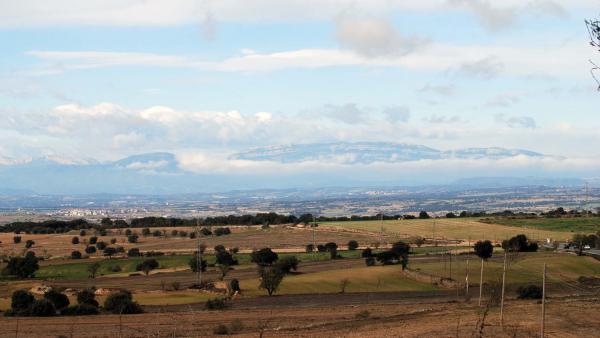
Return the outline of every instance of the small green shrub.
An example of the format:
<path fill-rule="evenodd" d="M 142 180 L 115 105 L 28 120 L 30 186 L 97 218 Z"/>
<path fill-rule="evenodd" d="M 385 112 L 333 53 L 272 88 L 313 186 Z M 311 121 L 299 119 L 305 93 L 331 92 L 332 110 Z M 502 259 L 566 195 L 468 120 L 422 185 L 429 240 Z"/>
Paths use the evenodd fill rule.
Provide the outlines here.
<path fill-rule="evenodd" d="M 227 326 L 223 324 L 220 324 L 213 329 L 213 333 L 216 335 L 227 335 L 229 334 L 229 330 Z"/>
<path fill-rule="evenodd" d="M 227 308 L 228 306 L 224 299 L 220 298 L 216 298 L 211 300 L 206 301 L 205 305 L 205 309 L 208 310 L 222 310 Z"/>

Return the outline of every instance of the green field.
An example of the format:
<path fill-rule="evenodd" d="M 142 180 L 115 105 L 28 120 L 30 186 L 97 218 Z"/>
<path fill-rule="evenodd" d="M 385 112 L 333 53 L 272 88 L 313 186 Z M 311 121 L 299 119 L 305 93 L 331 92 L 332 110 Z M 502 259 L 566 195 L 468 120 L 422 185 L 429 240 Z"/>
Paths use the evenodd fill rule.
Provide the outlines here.
<path fill-rule="evenodd" d="M 86 260 L 82 262 L 75 260 L 65 260 L 60 263 L 55 261 L 42 263 L 40 268 L 36 273 L 36 278 L 47 279 L 84 279 L 88 278 L 88 267 L 94 262 L 100 263 L 99 276 L 105 275 L 105 276 L 135 272 L 135 267 L 140 263 L 149 258 L 139 257 L 134 258 L 122 258 L 95 260 Z M 162 256 L 154 257 L 160 264 L 159 269 L 189 268 L 188 263 L 191 257 L 190 255 L 173 255 L 171 256 Z M 316 252 L 314 253 L 280 253 L 278 257 L 295 256 L 301 261 L 307 262 L 312 261 L 323 261 L 331 259 L 329 253 L 323 252 Z M 413 253 L 417 254 L 432 253 L 459 249 L 464 247 L 441 247 L 430 247 L 412 248 Z M 360 258 L 361 250 L 355 250 L 351 251 L 338 251 L 339 255 L 347 259 Z M 235 256 L 241 266 L 252 265 L 250 255 L 248 254 L 237 254 Z M 213 255 L 204 255 L 209 265 L 216 263 Z M 118 265 L 122 270 L 118 272 L 112 272 L 110 268 Z"/>
<path fill-rule="evenodd" d="M 325 222 L 320 226 L 334 230 L 344 230 L 377 233 L 381 232 L 382 227 L 386 236 L 399 239 L 407 239 L 418 236 L 430 239 L 435 238 L 439 240 L 470 240 L 474 241 L 484 239 L 498 241 L 509 238 L 518 234 L 524 234 L 536 240 L 543 240 L 547 238 L 558 240 L 570 239 L 572 234 L 567 227 L 547 228 L 534 224 L 530 227 L 526 224 L 519 225 L 491 223 L 481 222 L 479 218 L 439 218 L 434 219 L 395 220 L 373 221 Z M 553 219 L 550 221 L 560 222 L 560 219 Z"/>
<path fill-rule="evenodd" d="M 556 231 L 591 233 L 595 233 L 600 231 L 600 217 L 574 217 L 552 218 L 539 217 L 531 218 L 521 218 L 499 217 L 494 217 L 496 218 L 484 219 L 481 222 L 489 222 L 494 224 L 498 224 L 515 227 L 521 227 L 532 228 Z"/>
<path fill-rule="evenodd" d="M 437 287 L 431 284 L 414 281 L 405 277 L 401 273 L 401 267 L 397 265 L 395 266 L 382 266 L 335 270 L 333 274 L 332 271 L 328 271 L 306 274 L 292 275 L 285 277 L 282 283 L 278 294 L 303 294 L 336 293 L 341 291 L 340 284 L 342 280 L 346 279 L 349 281 L 345 292 L 379 292 L 402 291 L 428 291 L 437 290 Z M 251 296 L 256 295 L 264 295 L 266 291 L 258 289 L 258 279 L 242 280 L 240 284 L 245 295 Z"/>
<path fill-rule="evenodd" d="M 521 253 L 508 265 L 506 278 L 508 284 L 522 285 L 528 283 L 541 285 L 543 264 L 547 263 L 547 282 L 552 283 L 562 283 L 575 281 L 581 276 L 596 277 L 600 278 L 600 261 L 590 257 L 539 252 L 537 253 Z M 449 263 L 441 260 L 437 262 L 429 262 L 425 263 L 415 262 L 410 264 L 410 268 L 438 276 L 449 277 L 450 272 Z M 498 259 L 484 263 L 484 282 L 497 282 L 501 280 L 502 270 L 502 261 Z M 466 257 L 461 257 L 452 261 L 452 279 L 464 281 L 466 273 Z M 481 261 L 473 256 L 469 258 L 469 283 L 479 283 Z"/>

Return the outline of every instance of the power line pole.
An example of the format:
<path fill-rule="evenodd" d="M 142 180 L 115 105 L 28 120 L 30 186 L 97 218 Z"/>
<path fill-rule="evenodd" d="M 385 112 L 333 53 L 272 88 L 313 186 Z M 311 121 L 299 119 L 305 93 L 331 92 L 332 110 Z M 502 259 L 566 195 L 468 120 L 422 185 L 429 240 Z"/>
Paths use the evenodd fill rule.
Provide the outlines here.
<path fill-rule="evenodd" d="M 199 219 L 196 219 L 196 229 L 197 249 L 197 260 L 196 264 L 197 274 L 197 283 L 199 288 L 201 287 L 202 277 L 202 257 L 200 240 L 199 225 Z"/>
<path fill-rule="evenodd" d="M 469 260 L 467 257 L 466 264 L 466 274 L 465 278 L 466 294 L 467 300 L 469 296 Z"/>
<path fill-rule="evenodd" d="M 449 277 L 451 281 L 452 279 L 452 250 L 450 250 L 449 253 Z"/>
<path fill-rule="evenodd" d="M 434 247 L 437 247 L 437 242 L 435 238 L 436 223 L 436 219 L 434 217 L 433 222 L 433 231 L 432 235 L 433 239 Z"/>
<path fill-rule="evenodd" d="M 503 268 L 502 281 L 501 304 L 500 315 L 501 328 L 502 326 L 503 328 L 504 306 L 505 284 L 506 270 L 506 264 L 507 254 L 505 251 L 504 258 Z"/>
<path fill-rule="evenodd" d="M 480 280 L 479 287 L 479 307 L 481 307 L 482 296 L 482 292 L 483 288 L 482 289 L 483 279 L 483 275 L 484 261 L 482 257 L 481 262 Z"/>
<path fill-rule="evenodd" d="M 544 263 L 543 272 L 543 277 L 542 298 L 542 308 L 541 329 L 541 338 L 545 338 L 545 318 L 546 308 L 545 304 L 546 292 L 546 277 L 547 267 L 546 263 Z"/>
<path fill-rule="evenodd" d="M 316 244 L 316 232 L 315 234 L 316 228 L 316 220 L 314 215 L 313 214 L 313 219 L 312 234 L 313 252 L 312 257 L 313 255 L 313 260 L 316 260 L 316 253 L 317 249 Z"/>

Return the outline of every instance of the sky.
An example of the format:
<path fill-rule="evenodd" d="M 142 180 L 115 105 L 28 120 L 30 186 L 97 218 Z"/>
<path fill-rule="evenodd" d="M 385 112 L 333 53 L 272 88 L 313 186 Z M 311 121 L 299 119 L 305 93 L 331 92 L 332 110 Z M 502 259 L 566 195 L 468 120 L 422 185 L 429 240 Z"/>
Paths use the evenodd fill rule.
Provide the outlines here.
<path fill-rule="evenodd" d="M 417 1 L 383 0 L 358 1 L 344 0 L 196 0 L 102 0 L 68 1 L 0 0 L 0 162 L 5 164 L 30 158 L 49 157 L 74 162 L 89 159 L 108 161 L 135 154 L 160 151 L 176 153 L 183 162 L 205 161 L 208 154 L 227 154 L 248 148 L 298 143 L 379 141 L 420 144 L 444 150 L 473 147 L 521 148 L 554 155 L 595 160 L 599 156 L 600 94 L 590 72 L 590 60 L 600 60 L 600 53 L 590 45 L 584 20 L 600 16 L 600 2 L 588 0 L 421 0 Z"/>

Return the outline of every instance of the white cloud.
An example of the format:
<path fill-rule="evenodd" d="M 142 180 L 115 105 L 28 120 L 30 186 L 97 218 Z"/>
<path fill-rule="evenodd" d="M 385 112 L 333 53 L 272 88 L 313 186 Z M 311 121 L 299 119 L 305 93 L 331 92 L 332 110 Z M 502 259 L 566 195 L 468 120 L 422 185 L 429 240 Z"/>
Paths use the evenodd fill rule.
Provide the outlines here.
<path fill-rule="evenodd" d="M 487 57 L 480 60 L 473 62 L 468 62 L 461 64 L 458 68 L 458 72 L 466 75 L 488 80 L 497 76 L 505 69 L 504 64 L 492 57 Z"/>
<path fill-rule="evenodd" d="M 506 116 L 503 114 L 495 114 L 494 118 L 496 122 L 504 125 L 510 128 L 523 128 L 534 129 L 536 128 L 536 124 L 535 120 L 531 117 L 527 116 Z"/>
<path fill-rule="evenodd" d="M 600 160 L 593 158 L 578 157 L 570 158 L 548 157 L 531 157 L 523 155 L 498 159 L 464 159 L 424 160 L 401 162 L 376 162 L 368 164 L 349 164 L 346 158 L 333 159 L 328 161 L 306 161 L 290 163 L 269 161 L 232 160 L 223 155 L 211 153 L 204 153 L 199 150 L 179 153 L 176 157 L 180 167 L 187 171 L 203 174 L 270 175 L 312 174 L 327 175 L 351 175 L 355 177 L 384 177 L 388 179 L 398 176 L 409 175 L 414 178 L 421 177 L 435 177 L 441 175 L 446 178 L 454 176 L 463 177 L 482 175 L 494 176 L 515 174 L 520 175 L 542 174 L 558 175 L 566 173 L 575 174 L 588 174 L 600 169 Z"/>
<path fill-rule="evenodd" d="M 257 53 L 246 54 L 215 61 L 209 61 L 191 57 L 145 53 L 111 52 L 36 51 L 28 52 L 29 55 L 47 62 L 46 68 L 36 71 L 41 74 L 54 74 L 61 71 L 114 66 L 137 66 L 174 67 L 223 72 L 253 72 L 274 71 L 288 69 L 311 69 L 342 66 L 353 66 L 377 68 L 396 68 L 417 71 L 452 71 L 461 74 L 486 79 L 501 75 L 522 76 L 587 77 L 589 73 L 586 55 L 593 56 L 593 51 L 584 44 L 577 42 L 570 42 L 560 46 L 509 46 L 463 45 L 435 43 L 429 44 L 406 55 L 389 56 L 385 58 L 371 58 L 349 50 L 329 49 L 303 49 L 261 54 Z"/>
<path fill-rule="evenodd" d="M 410 108 L 406 106 L 391 106 L 383 108 L 382 112 L 386 119 L 386 120 L 392 123 L 403 122 L 407 122 L 410 118 Z"/>
<path fill-rule="evenodd" d="M 134 162 L 129 164 L 125 167 L 126 169 L 139 170 L 152 170 L 160 168 L 165 166 L 169 164 L 169 162 L 165 160 L 164 160 L 159 161 L 138 162 Z"/>
<path fill-rule="evenodd" d="M 11 27 L 61 25 L 146 26 L 159 26 L 204 23 L 208 15 L 213 21 L 248 22 L 320 20 L 331 20 L 349 9 L 371 16 L 385 15 L 395 11 L 419 11 L 434 12 L 447 10 L 448 0 L 421 0 L 409 1 L 405 0 L 369 1 L 341 0 L 256 0 L 250 1 L 228 0 L 209 1 L 189 0 L 85 0 L 55 0 L 51 1 L 23 0 L 15 1 L 5 0 L 0 3 L 0 26 Z M 563 7 L 592 10 L 597 8 L 597 0 L 558 0 L 554 1 L 532 0 L 505 0 L 501 2 L 475 1 L 467 1 L 466 8 L 472 11 L 483 20 L 501 23 L 503 15 L 496 13 L 513 8 L 519 13 L 531 12 L 548 15 L 557 15 Z"/>
<path fill-rule="evenodd" d="M 342 15 L 336 22 L 336 36 L 341 45 L 362 55 L 369 57 L 389 57 L 405 55 L 428 43 L 428 40 L 421 38 L 403 36 L 389 21 L 378 19 L 352 19 Z"/>

